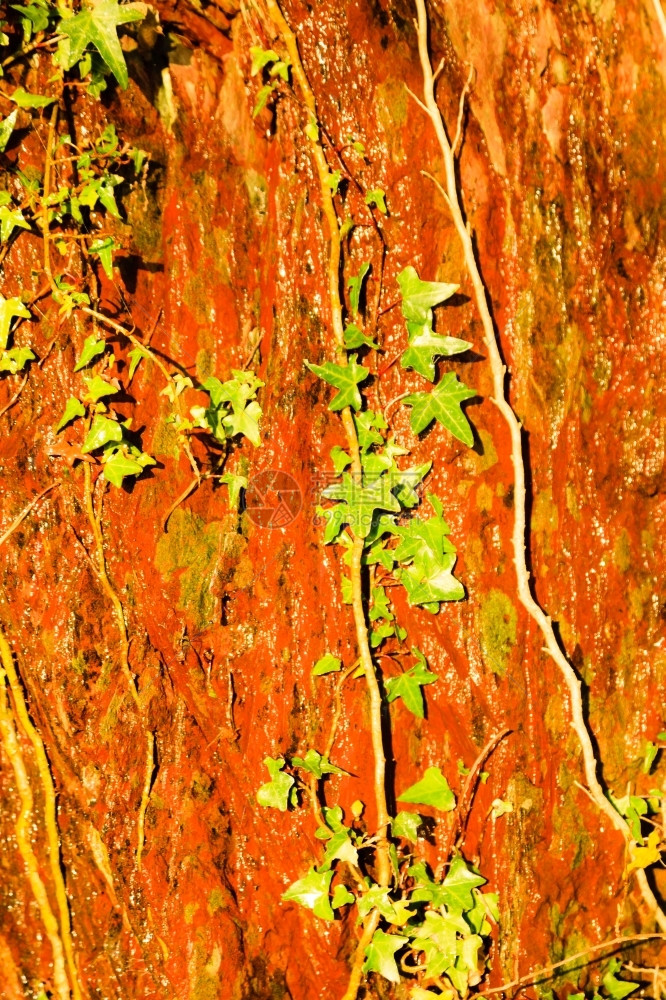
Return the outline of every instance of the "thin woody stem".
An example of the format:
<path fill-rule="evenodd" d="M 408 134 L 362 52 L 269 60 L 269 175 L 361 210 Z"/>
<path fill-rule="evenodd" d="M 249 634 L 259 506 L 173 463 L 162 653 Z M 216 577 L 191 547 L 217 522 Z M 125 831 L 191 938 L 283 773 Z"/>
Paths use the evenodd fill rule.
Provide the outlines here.
<path fill-rule="evenodd" d="M 140 718 L 143 722 L 143 711 L 135 679 L 129 664 L 129 639 L 123 606 L 109 578 L 106 562 L 104 543 L 99 514 L 95 511 L 93 503 L 93 486 L 90 466 L 85 462 L 84 467 L 85 495 L 84 500 L 89 522 L 94 536 L 97 559 L 97 571 L 104 590 L 113 606 L 120 639 L 120 655 L 121 667 Z M 136 856 L 137 866 L 140 871 L 142 864 L 142 855 L 145 839 L 145 816 L 149 800 L 155 763 L 155 741 L 153 732 L 145 728 L 146 747 L 143 785 L 137 823 L 137 845 Z"/>
<path fill-rule="evenodd" d="M 376 855 L 378 884 L 388 886 L 392 880 L 388 836 L 389 817 L 386 796 L 386 764 L 382 725 L 382 701 L 376 672 L 369 645 L 368 630 L 363 602 L 362 573 L 363 538 L 354 534 L 351 556 L 351 578 L 352 604 L 359 657 L 365 674 L 370 701 L 370 723 L 374 762 L 374 793 L 377 817 L 377 840 Z M 320 183 L 322 208 L 328 224 L 329 236 L 328 284 L 331 321 L 338 360 L 346 364 L 343 330 L 342 305 L 339 289 L 341 258 L 340 228 L 328 179 L 330 173 L 324 150 L 318 139 L 312 139 L 311 148 Z M 318 121 L 316 101 L 302 64 L 296 38 L 276 0 L 265 0 L 268 13 L 279 32 L 289 55 L 295 80 L 314 123 Z M 340 412 L 352 461 L 352 474 L 359 485 L 362 480 L 362 467 L 358 440 L 351 410 L 348 406 Z"/>
<path fill-rule="evenodd" d="M 512 539 L 518 596 L 522 605 L 541 631 L 547 651 L 558 667 L 569 693 L 573 727 L 582 752 L 586 782 L 592 799 L 609 821 L 628 841 L 633 840 L 628 825 L 606 797 L 598 777 L 598 765 L 591 736 L 584 714 L 581 682 L 559 645 L 551 619 L 532 596 L 526 559 L 526 465 L 522 443 L 522 425 L 508 401 L 506 390 L 507 371 L 502 359 L 490 309 L 489 301 L 474 251 L 471 230 L 465 221 L 456 178 L 455 157 L 435 96 L 433 75 L 428 48 L 428 24 L 425 0 L 416 0 L 418 45 L 424 88 L 424 106 L 437 136 L 445 168 L 445 195 L 454 224 L 462 245 L 465 263 L 473 288 L 491 368 L 494 395 L 492 400 L 499 410 L 510 433 L 511 445 L 511 459 L 514 477 L 514 521 Z M 637 879 L 643 898 L 661 930 L 666 931 L 666 915 L 660 907 L 649 885 L 645 872 L 640 869 Z"/>

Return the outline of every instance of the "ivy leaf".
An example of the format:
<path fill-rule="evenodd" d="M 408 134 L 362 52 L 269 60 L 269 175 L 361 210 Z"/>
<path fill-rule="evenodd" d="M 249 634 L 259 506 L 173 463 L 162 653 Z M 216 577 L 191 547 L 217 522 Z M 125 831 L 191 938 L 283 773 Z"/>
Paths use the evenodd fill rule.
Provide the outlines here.
<path fill-rule="evenodd" d="M 219 476 L 219 482 L 225 483 L 228 487 L 230 507 L 237 508 L 239 503 L 240 493 L 242 489 L 246 489 L 248 485 L 248 480 L 246 476 L 234 474 L 229 472 Z"/>
<path fill-rule="evenodd" d="M 426 771 L 422 779 L 398 796 L 398 801 L 419 804 L 431 805 L 443 812 L 451 811 L 455 806 L 455 797 L 439 767 L 430 767 Z"/>
<path fill-rule="evenodd" d="M 136 347 L 127 353 L 130 360 L 128 376 L 130 381 L 131 380 L 141 359 L 150 357 L 149 353 L 139 347 Z"/>
<path fill-rule="evenodd" d="M 405 839 L 415 844 L 418 839 L 418 830 L 422 822 L 422 818 L 419 814 L 405 811 L 401 811 L 397 815 L 391 822 L 391 831 L 393 836 Z"/>
<path fill-rule="evenodd" d="M 388 596 L 383 586 L 372 587 L 371 597 L 372 601 L 369 613 L 369 618 L 372 623 L 381 618 L 389 621 L 393 620 L 394 616 L 390 609 Z"/>
<path fill-rule="evenodd" d="M 361 449 L 365 451 L 373 445 L 383 445 L 383 438 L 379 431 L 387 428 L 387 423 L 381 411 L 367 410 L 354 415 L 354 421 Z"/>
<path fill-rule="evenodd" d="M 123 89 L 128 86 L 128 74 L 124 56 L 117 33 L 117 27 L 122 24 L 139 21 L 146 17 L 147 5 L 143 3 L 120 4 L 115 0 L 92 0 L 91 4 L 72 17 L 62 19 L 59 25 L 59 31 L 69 37 L 69 52 L 66 58 L 66 69 L 72 68 L 82 57 L 87 47 L 91 45 L 96 49 Z"/>
<path fill-rule="evenodd" d="M 119 392 L 118 388 L 105 380 L 100 375 L 96 375 L 92 378 L 85 378 L 87 389 L 87 395 L 91 401 L 96 402 L 101 399 Z"/>
<path fill-rule="evenodd" d="M 472 890 L 486 883 L 486 879 L 474 872 L 459 854 L 452 861 L 448 873 L 440 886 L 435 905 L 439 907 L 444 906 L 454 914 L 461 914 L 472 909 L 475 902 Z"/>
<path fill-rule="evenodd" d="M 124 477 L 135 477 L 141 474 L 147 465 L 155 464 L 155 460 L 150 456 L 141 452 L 136 448 L 131 447 L 127 449 L 119 448 L 111 448 L 103 465 L 102 473 L 105 479 L 117 487 L 121 488 Z"/>
<path fill-rule="evenodd" d="M 392 529 L 394 534 L 398 534 L 401 540 L 393 555 L 403 566 L 398 575 L 407 592 L 411 605 L 426 605 L 442 601 L 461 600 L 464 596 L 464 589 L 452 572 L 456 559 L 456 549 L 447 537 L 450 529 L 442 515 L 442 505 L 434 495 L 429 494 L 428 499 L 436 513 L 425 522 L 415 517 L 404 526 L 396 526 Z"/>
<path fill-rule="evenodd" d="M 282 895 L 283 901 L 294 901 L 307 908 L 312 910 L 317 917 L 331 921 L 335 918 L 329 898 L 330 885 L 333 875 L 333 871 L 318 872 L 312 867 L 306 876 L 292 884 Z"/>
<path fill-rule="evenodd" d="M 18 87 L 9 98 L 21 108 L 43 108 L 53 103 L 57 98 L 29 93 L 22 87 Z"/>
<path fill-rule="evenodd" d="M 252 58 L 251 71 L 251 76 L 255 76 L 262 70 L 271 63 L 278 62 L 280 59 L 279 55 L 272 49 L 263 49 L 259 46 L 251 46 L 250 53 Z"/>
<path fill-rule="evenodd" d="M 15 374 L 23 370 L 29 360 L 34 360 L 36 356 L 31 349 L 24 347 L 16 347 L 12 349 L 3 351 L 0 357 L 0 371 L 7 371 L 11 374 Z"/>
<path fill-rule="evenodd" d="M 339 883 L 335 886 L 331 903 L 332 910 L 338 909 L 345 905 L 354 904 L 356 897 L 343 884 Z"/>
<path fill-rule="evenodd" d="M 79 417 L 83 417 L 86 411 L 82 403 L 76 397 L 70 397 L 67 402 L 62 416 L 55 428 L 55 433 L 57 433 L 69 423 Z"/>
<path fill-rule="evenodd" d="M 312 372 L 339 390 L 329 405 L 329 410 L 338 411 L 350 405 L 354 410 L 360 410 L 362 403 L 361 397 L 357 386 L 369 376 L 369 370 L 356 362 L 356 355 L 351 354 L 348 364 L 343 366 L 328 362 L 323 365 L 316 365 L 306 361 L 305 363 Z"/>
<path fill-rule="evenodd" d="M 395 953 L 408 943 L 408 938 L 397 935 L 386 934 L 383 930 L 379 929 L 374 932 L 372 940 L 366 949 L 366 960 L 363 966 L 363 972 L 377 972 L 390 982 L 400 983 L 400 975 L 395 959 Z"/>
<path fill-rule="evenodd" d="M 346 451 L 337 445 L 330 450 L 330 456 L 333 463 L 336 475 L 340 475 L 345 468 L 351 463 L 351 457 Z"/>
<path fill-rule="evenodd" d="M 0 122 L 0 152 L 4 152 L 12 135 L 15 125 L 18 112 L 16 108 L 13 112 Z"/>
<path fill-rule="evenodd" d="M 471 447 L 474 440 L 470 424 L 460 405 L 463 401 L 473 397 L 477 394 L 459 381 L 456 373 L 450 372 L 444 376 L 439 384 L 429 393 L 422 392 L 411 394 L 403 400 L 404 404 L 412 407 L 410 422 L 413 433 L 417 435 L 424 430 L 436 419 L 459 440 Z"/>
<path fill-rule="evenodd" d="M 373 649 L 377 648 L 385 639 L 395 635 L 395 626 L 390 624 L 380 624 L 377 628 L 372 630 L 370 634 L 370 644 Z"/>
<path fill-rule="evenodd" d="M 235 408 L 232 413 L 223 418 L 222 422 L 230 437 L 240 434 L 246 437 L 257 448 L 261 443 L 259 428 L 259 421 L 262 414 L 262 410 L 257 400 L 253 400 L 241 408 Z"/>
<path fill-rule="evenodd" d="M 347 284 L 350 294 L 350 302 L 352 315 L 359 314 L 360 298 L 364 281 L 371 267 L 370 262 L 366 262 L 361 265 L 358 275 L 349 278 Z"/>
<path fill-rule="evenodd" d="M 422 324 L 410 322 L 407 324 L 409 336 L 409 346 L 402 356 L 401 361 L 402 368 L 413 369 L 431 382 L 435 382 L 435 373 L 434 356 L 452 356 L 465 351 L 472 347 L 471 343 L 460 339 L 436 334 L 433 330 L 430 321 Z"/>
<path fill-rule="evenodd" d="M 391 491 L 393 483 L 388 475 L 382 476 L 369 485 L 359 483 L 348 473 L 343 473 L 342 483 L 329 486 L 322 493 L 328 499 L 340 500 L 344 502 L 340 515 L 342 522 L 349 524 L 358 537 L 367 537 L 371 529 L 375 511 L 380 510 L 400 512 L 400 504 Z"/>
<path fill-rule="evenodd" d="M 111 236 L 103 239 L 97 239 L 90 244 L 89 252 L 99 257 L 101 263 L 105 273 L 110 280 L 113 280 L 113 251 L 121 247 Z"/>
<path fill-rule="evenodd" d="M 619 959 L 611 959 L 608 969 L 602 980 L 602 984 L 612 1000 L 621 1000 L 639 988 L 640 983 L 634 983 L 625 981 L 618 979 L 616 973 L 621 969 L 622 963 Z"/>
<path fill-rule="evenodd" d="M 406 706 L 417 718 L 424 718 L 424 702 L 422 687 L 437 681 L 439 676 L 429 671 L 424 663 L 419 662 L 408 671 L 400 675 L 387 679 L 385 684 L 387 700 L 390 704 L 400 696 Z"/>
<path fill-rule="evenodd" d="M 636 869 L 644 869 L 659 861 L 661 857 L 659 846 L 661 840 L 661 836 L 659 830 L 652 830 L 647 839 L 647 844 L 644 846 L 633 843 L 629 843 L 630 863 L 627 869 L 628 873 Z"/>
<path fill-rule="evenodd" d="M 6 203 L 0 206 L 0 242 L 5 243 L 9 240 L 15 228 L 22 228 L 26 230 L 30 230 L 30 225 L 25 219 L 22 212 L 19 208 L 11 208 Z"/>
<path fill-rule="evenodd" d="M 365 199 L 366 206 L 375 206 L 381 214 L 385 216 L 388 214 L 385 198 L 385 190 L 377 188 L 366 192 Z"/>
<path fill-rule="evenodd" d="M 309 749 L 303 758 L 297 757 L 292 757 L 292 766 L 302 769 L 320 779 L 327 774 L 348 774 L 344 770 L 332 764 L 326 756 L 323 756 L 313 749 Z"/>
<path fill-rule="evenodd" d="M 345 348 L 348 350 L 356 349 L 362 346 L 366 346 L 376 350 L 380 350 L 380 345 L 378 344 L 369 337 L 355 324 L 348 324 L 343 332 Z"/>
<path fill-rule="evenodd" d="M 29 319 L 31 315 L 29 311 L 18 296 L 6 299 L 0 293 L 0 350 L 5 350 L 7 346 L 12 320 L 17 317 Z"/>
<path fill-rule="evenodd" d="M 402 900 L 391 900 L 388 888 L 373 884 L 366 892 L 359 896 L 357 901 L 359 914 L 362 918 L 366 916 L 374 909 L 378 909 L 380 913 L 388 922 L 398 926 L 403 926 L 414 913 L 409 908 L 408 901 Z"/>
<path fill-rule="evenodd" d="M 311 671 L 313 677 L 320 676 L 333 672 L 337 672 L 341 670 L 342 666 L 341 660 L 331 654 L 327 654 L 319 659 Z"/>
<path fill-rule="evenodd" d="M 449 914 L 437 913 L 429 909 L 425 914 L 424 922 L 412 932 L 412 936 L 425 951 L 427 962 L 426 978 L 433 978 L 441 975 L 450 966 L 454 963 L 457 955 L 457 933 L 469 936 L 469 929 L 462 917 Z"/>
<path fill-rule="evenodd" d="M 103 353 L 106 347 L 106 340 L 98 338 L 93 334 L 85 339 L 81 354 L 74 368 L 74 373 L 85 367 L 92 361 Z"/>
<path fill-rule="evenodd" d="M 416 323 L 425 323 L 429 321 L 429 310 L 450 298 L 459 288 L 458 284 L 422 281 L 413 266 L 408 266 L 397 276 L 402 298 L 402 311 L 406 320 Z"/>
<path fill-rule="evenodd" d="M 258 789 L 256 797 L 259 804 L 265 807 L 275 808 L 283 812 L 287 811 L 292 788 L 295 782 L 292 776 L 282 772 L 285 762 L 284 758 L 280 757 L 276 759 L 265 757 L 264 762 L 272 779 Z"/>
<path fill-rule="evenodd" d="M 122 426 L 116 421 L 99 414 L 94 417 L 90 428 L 81 449 L 82 454 L 86 454 L 104 446 L 111 442 L 121 442 L 123 434 Z"/>

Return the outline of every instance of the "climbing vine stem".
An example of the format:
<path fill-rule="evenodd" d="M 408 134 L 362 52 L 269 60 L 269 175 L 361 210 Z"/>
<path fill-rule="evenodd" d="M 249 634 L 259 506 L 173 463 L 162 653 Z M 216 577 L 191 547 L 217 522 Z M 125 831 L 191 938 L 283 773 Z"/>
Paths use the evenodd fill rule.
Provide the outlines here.
<path fill-rule="evenodd" d="M 514 480 L 514 518 L 512 539 L 518 598 L 543 635 L 546 650 L 557 665 L 569 694 L 573 727 L 582 753 L 586 782 L 591 796 L 599 809 L 628 842 L 633 840 L 629 825 L 606 797 L 598 776 L 599 767 L 590 730 L 585 719 L 581 681 L 562 650 L 555 633 L 551 619 L 535 600 L 530 587 L 526 556 L 526 506 L 525 461 L 522 439 L 522 426 L 513 410 L 507 395 L 508 378 L 499 347 L 486 290 L 474 250 L 471 229 L 465 220 L 456 173 L 455 150 L 449 139 L 435 96 L 435 80 L 430 59 L 428 41 L 428 20 L 425 0 L 416 0 L 418 48 L 423 78 L 423 103 L 419 102 L 426 112 L 433 126 L 443 159 L 445 178 L 443 193 L 462 246 L 466 268 L 473 286 L 474 295 L 481 322 L 492 375 L 493 393 L 492 401 L 501 413 L 510 435 L 512 464 Z M 637 871 L 637 879 L 643 898 L 661 930 L 666 931 L 666 916 L 651 889 L 643 869 Z"/>
<path fill-rule="evenodd" d="M 362 563 L 364 547 L 364 538 L 354 532 L 350 568 L 352 604 L 359 657 L 365 675 L 370 701 L 370 726 L 374 760 L 374 793 L 377 816 L 377 867 L 378 883 L 385 888 L 391 882 L 391 871 L 388 838 L 389 816 L 386 795 L 386 765 L 382 721 L 382 701 L 376 672 L 369 644 L 367 623 L 363 603 L 363 588 Z M 329 254 L 327 272 L 331 321 L 337 357 L 347 364 L 340 292 L 341 243 L 340 228 L 329 180 L 330 171 L 319 136 L 316 100 L 302 64 L 296 38 L 275 0 L 266 0 L 267 10 L 281 37 L 289 55 L 294 75 L 315 128 L 310 144 L 320 183 L 322 205 L 329 229 Z M 356 482 L 360 484 L 363 474 L 359 444 L 351 408 L 347 406 L 340 412 L 351 459 L 351 472 Z"/>

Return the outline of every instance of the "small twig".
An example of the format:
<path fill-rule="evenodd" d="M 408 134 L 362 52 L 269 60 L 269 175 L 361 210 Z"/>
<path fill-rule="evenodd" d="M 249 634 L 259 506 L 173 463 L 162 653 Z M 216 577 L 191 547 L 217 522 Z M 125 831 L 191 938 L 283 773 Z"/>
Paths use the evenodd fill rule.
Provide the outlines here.
<path fill-rule="evenodd" d="M 458 146 L 462 136 L 462 128 L 466 96 L 469 91 L 474 74 L 474 66 L 470 65 L 469 73 L 466 81 L 460 96 L 456 130 L 452 146 L 452 150 L 455 156 Z M 433 82 L 436 80 L 442 64 L 440 62 L 440 68 L 434 76 Z"/>
<path fill-rule="evenodd" d="M 412 98 L 421 108 L 424 112 L 428 113 L 428 110 L 424 103 L 413 93 L 410 88 L 405 85 L 405 88 L 407 92 Z"/>
<path fill-rule="evenodd" d="M 59 108 L 59 98 L 55 101 L 50 117 L 46 149 L 42 198 L 43 204 L 43 241 L 44 269 L 52 290 L 57 291 L 52 272 L 50 256 L 50 228 L 48 199 L 50 192 L 51 169 L 53 164 L 53 148 Z"/>
<path fill-rule="evenodd" d="M 482 990 L 483 996 L 494 994 L 505 994 L 518 987 L 528 985 L 544 978 L 552 978 L 555 971 L 568 965 L 573 962 L 609 948 L 628 947 L 636 943 L 657 939 L 666 940 L 666 934 L 656 932 L 645 934 L 633 935 L 625 937 L 618 937 L 576 953 L 558 962 L 534 971 L 524 976 L 498 987 Z M 596 961 L 601 959 L 592 959 Z"/>
<path fill-rule="evenodd" d="M 385 421 L 388 423 L 388 414 L 392 407 L 411 394 L 411 393 L 407 391 L 398 395 L 389 401 L 384 408 L 383 413 Z"/>
<path fill-rule="evenodd" d="M 33 499 L 21 512 L 14 520 L 9 527 L 0 537 L 0 546 L 5 542 L 40 501 L 42 498 L 52 490 L 61 485 L 59 480 L 52 483 Z"/>
<path fill-rule="evenodd" d="M 197 476 L 190 482 L 186 488 L 173 503 L 168 510 L 163 523 L 163 530 L 166 534 L 167 531 L 169 519 L 182 502 L 184 502 L 197 488 L 201 483 L 202 479 L 208 478 L 208 476 Z"/>
<path fill-rule="evenodd" d="M 259 330 L 257 339 L 251 351 L 243 365 L 241 370 L 247 370 L 260 346 L 262 337 L 261 338 L 261 333 Z"/>
<path fill-rule="evenodd" d="M 449 864 L 453 850 L 459 848 L 464 837 L 473 799 L 478 785 L 479 774 L 484 763 L 504 738 L 512 732 L 509 728 L 505 728 L 499 733 L 493 736 L 478 755 L 467 776 L 454 821 L 442 855 L 442 860 L 436 869 L 436 881 L 440 880 L 445 869 Z"/>
<path fill-rule="evenodd" d="M 5 406 L 0 411 L 0 419 L 13 407 L 20 397 L 27 383 L 29 376 L 29 372 L 26 372 L 17 389 L 14 394 Z"/>
<path fill-rule="evenodd" d="M 60 925 L 59 929 L 74 1000 L 81 1000 L 81 995 L 73 946 L 69 908 L 61 861 L 60 835 L 57 820 L 56 795 L 50 766 L 42 738 L 31 720 L 25 700 L 23 690 L 11 649 L 2 629 L 0 629 L 0 661 L 7 677 L 14 702 L 15 712 L 27 737 L 32 745 L 44 799 L 44 820 L 47 836 L 49 861 L 52 879 L 54 886 Z"/>
<path fill-rule="evenodd" d="M 435 131 L 445 167 L 447 203 L 462 246 L 465 264 L 473 288 L 489 359 L 493 385 L 493 400 L 504 420 L 510 435 L 514 490 L 514 517 L 512 540 L 517 594 L 520 602 L 543 636 L 548 653 L 557 666 L 568 693 L 573 725 L 582 755 L 586 783 L 597 807 L 611 824 L 627 841 L 631 839 L 631 832 L 625 820 L 607 799 L 597 773 L 599 767 L 591 732 L 585 716 L 581 681 L 561 648 L 550 618 L 532 594 L 526 556 L 527 518 L 526 459 L 523 452 L 522 425 L 515 413 L 506 394 L 506 371 L 492 317 L 489 298 L 477 261 L 470 228 L 465 219 L 457 179 L 455 158 L 442 116 L 435 99 L 433 76 L 428 47 L 428 21 L 425 0 L 415 0 L 418 17 L 417 29 L 419 54 L 422 69 L 426 112 Z M 661 930 L 666 932 L 666 914 L 655 897 L 644 870 L 640 868 L 635 875 L 644 900 Z"/>
<path fill-rule="evenodd" d="M 328 740 L 324 752 L 324 756 L 329 759 L 333 748 L 337 729 L 342 712 L 342 703 L 341 694 L 343 686 L 348 677 L 357 669 L 360 664 L 360 658 L 359 658 L 341 674 L 337 681 L 334 694 L 335 707 Z"/>

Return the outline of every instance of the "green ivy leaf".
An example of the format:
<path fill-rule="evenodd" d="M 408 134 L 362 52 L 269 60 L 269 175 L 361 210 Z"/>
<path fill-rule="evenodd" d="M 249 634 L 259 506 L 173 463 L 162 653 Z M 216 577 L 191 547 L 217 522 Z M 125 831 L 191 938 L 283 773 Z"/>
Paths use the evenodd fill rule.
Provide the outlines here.
<path fill-rule="evenodd" d="M 30 230 L 30 225 L 25 219 L 21 210 L 22 209 L 10 207 L 8 203 L 0 204 L 0 242 L 5 243 L 9 240 L 15 228 L 21 228 L 26 230 Z M 0 192 L 0 194 L 5 194 L 5 192 Z"/>
<path fill-rule="evenodd" d="M 232 508 L 237 509 L 239 502 L 241 490 L 247 488 L 248 484 L 248 480 L 246 476 L 231 473 L 227 472 L 219 476 L 219 482 L 224 483 L 228 486 L 229 496 L 229 501 Z"/>
<path fill-rule="evenodd" d="M 413 369 L 431 382 L 435 382 L 435 373 L 434 356 L 452 356 L 463 352 L 472 347 L 471 343 L 460 339 L 436 334 L 433 330 L 430 322 L 422 323 L 409 322 L 407 326 L 409 335 L 409 346 L 402 356 L 401 361 L 402 368 Z"/>
<path fill-rule="evenodd" d="M 384 440 L 380 431 L 387 429 L 387 423 L 381 411 L 368 410 L 355 414 L 353 418 L 356 429 L 360 447 L 364 451 L 368 450 L 372 445 L 382 445 Z"/>
<path fill-rule="evenodd" d="M 320 779 L 327 774 L 348 774 L 344 770 L 331 763 L 327 757 L 323 756 L 313 749 L 309 749 L 303 758 L 297 757 L 292 757 L 292 766 L 304 770 L 309 773 Z"/>
<path fill-rule="evenodd" d="M 456 559 L 456 549 L 447 537 L 450 529 L 442 515 L 442 505 L 434 495 L 429 494 L 428 499 L 436 513 L 425 522 L 415 517 L 403 526 L 396 526 L 391 530 L 400 537 L 400 543 L 393 553 L 394 558 L 403 565 L 398 575 L 407 592 L 411 605 L 428 605 L 442 601 L 461 600 L 464 596 L 464 589 L 452 574 Z"/>
<path fill-rule="evenodd" d="M 346 451 L 337 445 L 330 450 L 330 456 L 333 463 L 336 475 L 340 475 L 345 468 L 351 463 L 351 457 Z"/>
<path fill-rule="evenodd" d="M 149 352 L 144 350 L 137 346 L 127 353 L 130 360 L 128 376 L 130 381 L 131 380 L 141 359 L 150 357 Z"/>
<path fill-rule="evenodd" d="M 427 428 L 436 419 L 459 440 L 471 447 L 474 441 L 472 430 L 468 420 L 461 408 L 462 402 L 475 396 L 476 392 L 459 382 L 456 373 L 449 372 L 444 376 L 439 384 L 429 393 L 422 392 L 411 394 L 402 401 L 406 405 L 412 407 L 410 422 L 413 433 L 417 435 Z"/>
<path fill-rule="evenodd" d="M 402 298 L 402 311 L 406 320 L 416 323 L 427 323 L 429 319 L 429 310 L 450 298 L 460 288 L 458 284 L 422 281 L 413 266 L 408 266 L 397 276 Z"/>
<path fill-rule="evenodd" d="M 287 811 L 294 782 L 294 778 L 290 774 L 283 773 L 282 769 L 285 765 L 285 760 L 281 757 L 274 759 L 266 756 L 264 763 L 270 773 L 270 781 L 259 788 L 256 797 L 259 804 L 265 807 L 275 808 L 283 812 Z"/>
<path fill-rule="evenodd" d="M 424 718 L 424 701 L 422 687 L 438 680 L 438 676 L 428 670 L 424 663 L 419 662 L 403 674 L 388 678 L 385 683 L 387 701 L 390 703 L 400 697 L 410 712 L 419 718 Z"/>
<path fill-rule="evenodd" d="M 0 122 L 0 153 L 5 151 L 14 129 L 18 113 L 18 109 L 15 109 L 12 113 Z"/>
<path fill-rule="evenodd" d="M 124 56 L 117 33 L 117 26 L 124 24 L 143 20 L 148 9 L 146 3 L 132 3 L 122 4 L 114 0 L 92 0 L 91 4 L 72 17 L 62 19 L 58 30 L 69 38 L 69 51 L 66 55 L 64 68 L 70 69 L 81 59 L 88 46 L 94 46 L 123 89 L 128 86 L 128 74 Z"/>
<path fill-rule="evenodd" d="M 414 940 L 418 942 L 417 948 L 422 947 L 426 955 L 427 965 L 426 978 L 435 978 L 441 975 L 455 962 L 457 955 L 457 934 L 469 936 L 469 928 L 462 917 L 451 914 L 431 911 L 426 911 L 423 924 L 411 931 Z"/>
<path fill-rule="evenodd" d="M 375 511 L 380 510 L 400 512 L 400 504 L 391 491 L 393 483 L 389 476 L 382 476 L 369 485 L 358 483 L 350 474 L 344 472 L 341 484 L 332 484 L 323 491 L 323 497 L 344 502 L 339 515 L 343 523 L 349 524 L 358 537 L 367 537 L 371 530 Z"/>
<path fill-rule="evenodd" d="M 356 355 L 351 354 L 347 365 L 338 365 L 328 361 L 322 366 L 305 361 L 306 366 L 316 375 L 339 390 L 329 405 L 329 410 L 338 411 L 350 405 L 354 410 L 360 410 L 362 402 L 357 385 L 365 380 L 370 374 L 369 370 L 356 362 Z"/>
<path fill-rule="evenodd" d="M 333 876 L 333 871 L 318 872 L 312 867 L 306 876 L 292 884 L 282 895 L 283 901 L 295 901 L 300 905 L 312 910 L 315 915 L 323 919 L 332 921 L 334 916 L 329 897 L 330 884 Z"/>
<path fill-rule="evenodd" d="M 104 461 L 102 473 L 105 479 L 117 487 L 121 488 L 124 478 L 139 476 L 144 470 L 146 466 L 155 464 L 155 460 L 150 456 L 141 452 L 132 445 L 119 448 L 109 448 L 105 453 L 106 457 Z"/>
<path fill-rule="evenodd" d="M 255 76 L 267 66 L 280 60 L 279 55 L 272 49 L 264 49 L 259 46 L 252 46 L 250 49 L 250 54 L 252 58 L 251 71 L 251 76 Z"/>
<path fill-rule="evenodd" d="M 395 926 L 403 926 L 414 913 L 409 908 L 408 900 L 391 900 L 388 888 L 373 884 L 366 892 L 359 896 L 357 901 L 359 915 L 363 918 L 369 914 L 373 909 L 377 909 L 386 920 Z"/>
<path fill-rule="evenodd" d="M 366 960 L 363 966 L 363 972 L 377 972 L 390 982 L 400 983 L 400 974 L 395 959 L 395 953 L 408 943 L 408 938 L 397 935 L 387 934 L 379 928 L 374 934 L 372 940 L 366 949 Z"/>
<path fill-rule="evenodd" d="M 419 814 L 405 811 L 401 811 L 397 815 L 391 822 L 391 831 L 393 836 L 397 838 L 403 838 L 415 844 L 418 839 L 418 830 L 422 822 L 422 818 Z"/>
<path fill-rule="evenodd" d="M 122 426 L 116 421 L 99 414 L 94 417 L 90 428 L 81 449 L 82 454 L 86 454 L 105 446 L 111 442 L 121 442 L 123 435 Z"/>
<path fill-rule="evenodd" d="M 365 199 L 366 206 L 375 206 L 382 215 L 387 216 L 388 213 L 385 198 L 385 190 L 377 188 L 366 192 Z"/>
<path fill-rule="evenodd" d="M 326 654 L 316 662 L 311 672 L 313 677 L 320 676 L 333 672 L 339 672 L 342 668 L 342 663 L 340 659 L 330 654 Z"/>
<path fill-rule="evenodd" d="M 91 378 L 83 378 L 87 386 L 87 396 L 91 401 L 96 402 L 101 399 L 119 392 L 118 388 L 105 380 L 98 374 Z"/>
<path fill-rule="evenodd" d="M 31 315 L 29 311 L 18 296 L 6 299 L 0 293 L 0 350 L 5 350 L 8 342 L 11 325 L 14 318 L 22 318 L 29 319 Z"/>
<path fill-rule="evenodd" d="M 0 371 L 7 371 L 11 374 L 16 374 L 24 369 L 29 360 L 34 360 L 36 356 L 28 347 L 16 347 L 12 349 L 3 351 L 0 355 Z"/>
<path fill-rule="evenodd" d="M 262 409 L 257 401 L 253 400 L 241 409 L 235 407 L 232 413 L 223 418 L 222 422 L 230 437 L 240 434 L 247 438 L 257 448 L 261 443 L 259 427 L 259 421 L 262 415 Z"/>
<path fill-rule="evenodd" d="M 412 901 L 430 901 L 436 908 L 446 907 L 451 913 L 459 916 L 474 909 L 476 903 L 473 891 L 487 881 L 472 869 L 458 854 L 452 861 L 445 879 L 439 884 L 429 878 L 424 863 L 420 862 L 410 868 L 409 872 L 416 880 L 419 887 L 412 894 Z"/>
<path fill-rule="evenodd" d="M 398 801 L 419 804 L 430 805 L 444 812 L 451 811 L 455 806 L 455 797 L 439 767 L 430 767 L 426 771 L 422 779 L 398 796 Z"/>
<path fill-rule="evenodd" d="M 92 361 L 103 353 L 106 348 L 106 340 L 98 338 L 93 334 L 85 339 L 81 354 L 74 368 L 74 372 L 77 372 L 88 365 Z"/>
<path fill-rule="evenodd" d="M 43 108 L 53 103 L 57 98 L 29 93 L 22 87 L 18 87 L 9 98 L 21 108 Z"/>
<path fill-rule="evenodd" d="M 350 302 L 352 315 L 358 315 L 360 303 L 360 298 L 364 281 L 371 267 L 370 262 L 366 262 L 361 265 L 358 275 L 349 278 L 347 284 L 350 294 Z"/>
<path fill-rule="evenodd" d="M 70 397 L 67 402 L 62 416 L 55 428 L 55 433 L 57 433 L 69 423 L 79 417 L 85 416 L 85 408 L 81 402 L 75 397 Z"/>
<path fill-rule="evenodd" d="M 640 984 L 621 980 L 617 977 L 616 973 L 622 968 L 622 962 L 615 958 L 610 961 L 608 969 L 602 980 L 602 984 L 608 994 L 612 1000 L 621 1000 L 639 988 Z"/>
<path fill-rule="evenodd" d="M 349 905 L 354 903 L 356 898 L 343 884 L 339 883 L 335 886 L 331 903 L 332 910 L 338 909 L 345 905 Z"/>
<path fill-rule="evenodd" d="M 351 350 L 366 346 L 379 351 L 381 346 L 369 337 L 355 324 L 348 324 L 345 328 L 343 335 L 346 350 Z"/>
<path fill-rule="evenodd" d="M 97 239 L 90 244 L 89 252 L 99 257 L 101 263 L 105 273 L 110 280 L 113 280 L 113 250 L 120 249 L 120 245 L 111 237 L 101 239 Z M 113 201 L 115 208 L 115 197 Z"/>
<path fill-rule="evenodd" d="M 371 604 L 369 612 L 369 620 L 373 622 L 381 618 L 391 621 L 395 618 L 390 608 L 388 594 L 383 586 L 372 587 L 371 598 Z"/>

